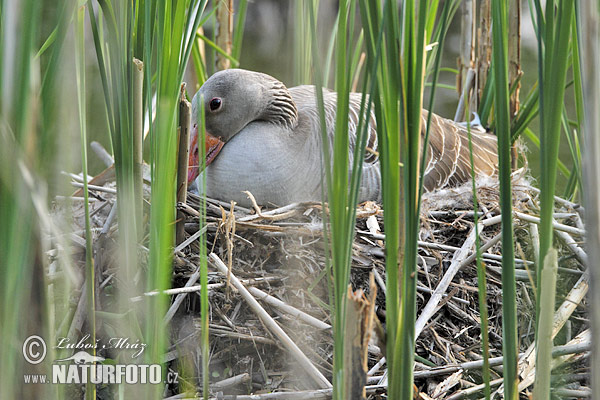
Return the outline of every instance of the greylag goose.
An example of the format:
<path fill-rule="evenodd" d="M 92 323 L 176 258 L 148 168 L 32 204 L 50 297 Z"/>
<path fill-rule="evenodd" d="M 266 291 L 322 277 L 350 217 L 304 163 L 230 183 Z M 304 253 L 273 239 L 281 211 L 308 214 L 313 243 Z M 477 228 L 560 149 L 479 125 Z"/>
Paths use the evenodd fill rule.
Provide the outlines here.
<path fill-rule="evenodd" d="M 321 135 L 315 87 L 306 85 L 288 89 L 283 83 L 266 74 L 239 69 L 219 71 L 209 78 L 195 95 L 192 102 L 192 129 L 188 181 L 196 181 L 196 191 L 204 173 L 206 180 L 206 196 L 225 201 L 233 200 L 243 206 L 251 206 L 250 200 L 244 191 L 250 191 L 260 205 L 285 205 L 293 202 L 320 201 L 322 193 L 321 152 Z M 471 178 L 467 129 L 452 121 L 433 114 L 423 183 L 426 191 L 458 185 Z M 496 137 L 483 131 L 472 134 L 475 173 L 479 175 L 493 176 L 497 167 Z M 365 153 L 359 201 L 381 200 L 379 161 L 374 151 Z M 199 174 L 198 137 L 197 118 L 202 97 L 204 101 L 206 137 L 206 169 Z M 361 99 L 360 93 L 350 93 L 349 152 L 351 166 Z M 323 90 L 328 134 L 331 142 L 333 138 L 337 97 L 335 92 Z M 376 119 L 371 115 L 368 132 L 368 149 L 377 150 Z M 426 126 L 428 111 L 422 110 L 423 126 Z"/>

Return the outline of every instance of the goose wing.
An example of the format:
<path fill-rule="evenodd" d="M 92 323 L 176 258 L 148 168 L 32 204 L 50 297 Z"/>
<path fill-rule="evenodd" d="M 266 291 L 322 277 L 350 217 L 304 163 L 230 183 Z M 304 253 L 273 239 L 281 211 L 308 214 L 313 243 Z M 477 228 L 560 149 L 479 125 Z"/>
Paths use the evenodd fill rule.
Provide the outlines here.
<path fill-rule="evenodd" d="M 451 120 L 439 116 L 434 113 L 432 115 L 429 141 L 427 150 L 423 185 L 426 191 L 430 191 L 435 189 L 459 185 L 469 180 L 471 176 L 471 170 L 468 131 L 465 127 Z M 472 126 L 471 131 L 475 175 L 492 176 L 496 174 L 498 162 L 496 136 Z M 309 116 L 312 121 L 312 128 L 316 134 L 320 134 L 319 127 L 319 118 L 314 86 L 305 86 L 292 87 L 290 91 L 298 108 L 299 113 Z M 349 106 L 349 123 L 348 127 L 350 162 L 352 162 L 357 135 L 362 97 L 361 93 L 350 93 Z M 337 107 L 337 93 L 323 88 L 325 116 L 328 134 L 330 151 L 332 151 Z M 367 132 L 367 141 L 364 162 L 368 164 L 378 164 L 378 145 L 375 114 L 371 111 Z M 422 116 L 422 139 L 424 139 L 429 111 L 423 109 Z"/>
<path fill-rule="evenodd" d="M 428 148 L 424 174 L 424 187 L 427 191 L 451 186 L 455 186 L 468 181 L 471 177 L 471 169 L 468 131 L 465 127 L 450 120 L 439 116 L 433 113 L 432 115 Z M 479 129 L 471 127 L 471 136 L 473 151 L 473 164 L 475 175 L 492 176 L 496 174 L 498 161 L 496 136 Z M 424 110 L 422 114 L 422 135 L 424 138 L 429 111 Z"/>

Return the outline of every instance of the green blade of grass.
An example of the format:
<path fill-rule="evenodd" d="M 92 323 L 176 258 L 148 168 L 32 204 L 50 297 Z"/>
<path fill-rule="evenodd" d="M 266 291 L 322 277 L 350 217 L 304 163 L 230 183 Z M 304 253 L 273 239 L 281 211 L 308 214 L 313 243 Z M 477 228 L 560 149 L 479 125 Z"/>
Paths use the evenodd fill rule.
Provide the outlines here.
<path fill-rule="evenodd" d="M 492 73 L 495 91 L 495 126 L 498 139 L 499 172 L 500 188 L 500 203 L 502 218 L 502 277 L 503 321 L 502 325 L 504 362 L 503 361 L 504 389 L 504 399 L 518 399 L 518 387 L 517 364 L 518 349 L 516 291 L 514 256 L 514 242 L 512 222 L 511 158 L 511 145 L 509 99 L 507 43 L 507 6 L 505 2 L 495 0 L 492 5 L 493 37 L 492 61 L 493 65 Z"/>
<path fill-rule="evenodd" d="M 77 12 L 76 57 L 76 75 L 78 104 L 80 131 L 83 183 L 86 253 L 86 289 L 89 324 L 89 331 L 92 343 L 96 343 L 95 294 L 95 273 L 93 259 L 91 223 L 90 218 L 88 186 L 87 135 L 86 103 L 85 66 L 85 32 L 84 28 L 85 14 L 85 9 L 81 6 Z M 96 397 L 96 385 L 92 384 L 86 384 L 86 398 L 93 399 Z M 96 356 L 96 349 L 92 348 L 92 355 Z"/>

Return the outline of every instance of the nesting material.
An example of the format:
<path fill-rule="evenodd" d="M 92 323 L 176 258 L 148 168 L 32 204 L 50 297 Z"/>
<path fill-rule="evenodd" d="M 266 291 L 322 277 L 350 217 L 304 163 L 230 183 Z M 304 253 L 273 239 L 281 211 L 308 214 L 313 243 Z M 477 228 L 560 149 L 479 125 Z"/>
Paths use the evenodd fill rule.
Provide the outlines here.
<path fill-rule="evenodd" d="M 207 199 L 206 247 L 212 255 L 209 260 L 210 340 L 211 394 L 223 399 L 244 399 L 252 393 L 262 398 L 329 398 L 331 394 L 333 342 L 331 307 L 331 272 L 327 268 L 323 235 L 323 206 L 319 203 L 303 203 L 265 209 L 249 209 Z M 474 251 L 475 235 L 471 183 L 461 187 L 428 193 L 423 195 L 419 252 L 415 384 L 422 398 L 456 398 L 482 390 L 480 320 Z M 577 205 L 559 199 L 556 203 L 557 248 L 559 261 L 555 345 L 577 345 L 570 356 L 560 356 L 561 367 L 571 381 L 559 381 L 559 386 L 584 390 L 588 380 L 584 360 L 589 349 L 586 333 L 586 309 L 587 275 L 584 269 L 583 226 Z M 156 295 L 169 295 L 173 305 L 165 318 L 170 321 L 172 342 L 165 359 L 172 370 L 180 371 L 187 384 L 198 387 L 201 381 L 199 338 L 200 334 L 200 298 L 197 268 L 199 257 L 199 196 L 190 195 L 186 204 L 178 204 L 178 212 L 185 220 L 185 241 L 177 247 L 174 257 L 172 287 L 168 294 L 150 293 L 130 299 L 134 308 Z M 369 296 L 371 274 L 378 289 L 373 308 L 376 316 L 367 350 L 367 399 L 385 398 L 386 377 L 385 350 L 385 230 L 382 205 L 368 202 L 358 205 L 352 256 L 351 287 Z M 513 178 L 514 195 L 518 312 L 521 351 L 525 353 L 520 368 L 522 380 L 530 381 L 535 358 L 531 356 L 534 340 L 534 264 L 538 239 L 535 218 L 539 213 L 536 192 L 520 171 Z M 501 252 L 498 184 L 491 180 L 477 182 L 480 230 L 479 237 L 487 273 L 487 302 L 493 386 L 498 390 L 501 380 L 502 330 Z M 113 190 L 93 189 L 90 198 L 95 250 L 103 253 L 96 293 L 102 305 L 110 294 L 104 289 L 119 290 L 120 282 L 115 279 L 118 264 L 113 253 L 118 227 L 110 213 L 116 197 Z M 59 259 L 65 239 L 74 249 L 71 266 L 57 262 L 49 273 L 50 283 L 64 273 L 77 285 L 81 285 L 85 262 L 83 243 L 83 201 L 57 199 L 54 218 L 61 219 L 70 216 L 69 234 L 50 238 L 55 248 L 49 256 Z M 178 394 L 184 386 L 169 385 L 165 390 L 167 397 Z M 101 187 L 115 189 L 114 182 L 108 181 Z M 528 393 L 532 386 L 523 384 L 522 393 Z M 140 288 L 145 280 L 138 277 L 136 283 Z M 271 323 L 282 330 L 275 335 Z M 103 234 L 103 246 L 96 246 Z M 236 286 L 227 285 L 234 277 Z M 66 320 L 62 323 L 68 326 L 74 321 Z M 283 343 L 286 336 L 293 345 Z M 75 292 L 71 301 L 78 301 Z"/>

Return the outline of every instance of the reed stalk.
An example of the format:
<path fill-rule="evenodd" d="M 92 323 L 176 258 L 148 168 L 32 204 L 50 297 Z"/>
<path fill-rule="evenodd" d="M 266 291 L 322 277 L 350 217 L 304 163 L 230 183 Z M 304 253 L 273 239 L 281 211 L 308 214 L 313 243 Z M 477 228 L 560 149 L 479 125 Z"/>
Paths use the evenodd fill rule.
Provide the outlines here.
<path fill-rule="evenodd" d="M 538 326 L 535 380 L 533 394 L 533 400 L 540 400 L 550 398 L 550 377 L 552 362 L 553 336 L 552 338 L 555 297 L 558 263 L 558 257 L 556 249 L 551 248 L 548 252 L 543 264 L 541 281 L 542 287 L 541 293 L 543 297 L 539 298 L 540 308 L 540 313 Z"/>
<path fill-rule="evenodd" d="M 216 52 L 216 69 L 219 70 L 229 69 L 231 64 L 230 59 L 224 55 L 232 53 L 233 18 L 233 0 L 217 0 L 213 3 L 216 8 L 216 19 L 217 25 L 215 45 L 224 51 L 220 52 Z"/>
<path fill-rule="evenodd" d="M 583 87 L 584 121 L 583 128 L 584 137 L 583 162 L 584 199 L 586 215 L 586 243 L 591 244 L 587 248 L 589 260 L 600 260 L 600 197 L 596 188 L 600 187 L 600 137 L 598 133 L 600 129 L 600 81 L 598 74 L 600 67 L 600 1 L 587 1 L 579 4 L 580 36 L 586 35 L 587 40 L 581 42 L 581 65 L 582 81 L 586 81 Z M 591 322 L 592 338 L 600 338 L 600 272 L 593 262 L 586 266 L 590 272 L 591 280 L 590 284 L 592 289 L 589 293 L 591 310 Z M 600 389 L 600 352 L 597 345 L 592 349 L 591 364 L 591 380 L 592 392 L 599 393 Z"/>
<path fill-rule="evenodd" d="M 144 122 L 143 97 L 144 73 L 143 63 L 141 60 L 134 58 L 133 63 L 132 77 L 133 81 L 133 155 L 134 175 L 133 179 L 135 194 L 134 192 L 136 214 L 135 218 L 136 222 L 137 241 L 141 241 L 143 237 L 143 212 L 144 208 L 143 187 L 143 144 Z"/>
<path fill-rule="evenodd" d="M 472 140 L 471 123 L 467 119 L 467 127 L 469 143 L 469 154 L 471 169 L 471 187 L 473 199 L 474 220 L 475 238 L 476 259 L 478 290 L 478 301 L 480 320 L 480 327 L 482 346 L 482 359 L 483 357 L 482 373 L 484 389 L 484 397 L 488 400 L 491 398 L 491 387 L 490 383 L 491 379 L 489 345 L 489 327 L 487 303 L 487 281 L 486 266 L 482 258 L 480 235 L 479 212 L 478 214 L 479 207 L 477 191 L 476 178 L 474 171 L 474 164 Z M 467 105 L 467 115 L 471 114 Z"/>
<path fill-rule="evenodd" d="M 199 228 L 202 233 L 199 240 L 200 256 L 200 271 L 201 293 L 201 343 L 200 345 L 202 357 L 202 388 L 203 398 L 208 398 L 209 390 L 209 379 L 210 375 L 209 370 L 210 355 L 209 340 L 209 324 L 210 320 L 209 315 L 208 280 L 207 248 L 206 245 L 206 233 L 204 229 L 206 225 L 206 200 L 203 195 L 200 202 L 200 224 Z M 202 170 L 206 169 L 205 144 L 205 119 L 199 117 L 204 115 L 204 98 L 201 98 L 199 102 L 200 106 L 197 112 L 196 120 L 201 123 L 198 130 L 200 137 L 199 149 L 200 149 L 200 157 Z M 206 174 L 201 174 L 202 180 L 200 184 L 201 193 L 206 193 Z"/>
<path fill-rule="evenodd" d="M 79 8 L 77 12 L 76 58 L 76 70 L 77 92 L 81 141 L 81 149 L 83 181 L 84 206 L 86 253 L 86 278 L 87 312 L 89 327 L 89 331 L 92 343 L 96 343 L 96 320 L 95 315 L 96 289 L 95 291 L 96 284 L 95 271 L 93 259 L 92 238 L 89 204 L 88 182 L 87 139 L 86 99 L 85 70 L 85 32 L 84 28 L 85 16 L 85 8 Z M 89 383 L 86 386 L 86 399 L 95 399 L 96 395 L 96 385 Z M 93 356 L 97 355 L 94 347 L 91 351 Z"/>
<path fill-rule="evenodd" d="M 189 149 L 191 121 L 191 105 L 185 97 L 185 85 L 181 86 L 179 103 L 178 124 L 177 130 L 178 134 L 177 167 L 176 183 L 177 193 L 177 203 L 186 203 L 188 186 L 187 185 L 188 171 Z M 185 215 L 178 211 L 177 215 L 176 238 L 176 243 L 179 244 L 185 239 Z"/>
<path fill-rule="evenodd" d="M 509 101 L 507 27 L 507 5 L 501 1 L 492 1 L 492 21 L 494 28 L 492 34 L 492 54 L 495 109 L 495 125 L 498 138 L 499 176 L 500 186 L 500 203 L 502 218 L 502 287 L 503 307 L 502 311 L 503 321 L 502 325 L 504 361 L 503 365 L 504 383 L 504 395 L 506 399 L 518 399 L 517 359 L 518 350 L 516 288 L 514 258 L 514 242 L 512 218 L 511 161 L 511 143 Z"/>
<path fill-rule="evenodd" d="M 538 35 L 539 72 L 540 94 L 540 169 L 541 173 L 540 184 L 540 236 L 539 263 L 536 267 L 536 280 L 538 304 L 536 308 L 536 337 L 539 341 L 543 328 L 552 323 L 552 313 L 539 314 L 543 299 L 550 298 L 556 287 L 542 285 L 543 267 L 542 262 L 547 260 L 547 255 L 553 246 L 553 228 L 554 198 L 556 185 L 558 153 L 560 141 L 561 121 L 564 99 L 569 46 L 572 31 L 571 26 L 573 20 L 574 0 L 563 1 L 547 1 L 544 11 L 540 4 L 536 3 Z M 550 392 L 550 370 L 541 368 L 536 371 L 536 392 L 542 394 Z M 551 344 L 545 343 L 545 346 L 540 346 L 540 342 L 536 340 L 536 358 L 541 361 L 549 351 Z M 548 321 L 541 320 L 542 316 Z"/>

